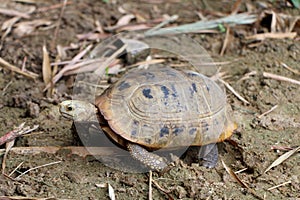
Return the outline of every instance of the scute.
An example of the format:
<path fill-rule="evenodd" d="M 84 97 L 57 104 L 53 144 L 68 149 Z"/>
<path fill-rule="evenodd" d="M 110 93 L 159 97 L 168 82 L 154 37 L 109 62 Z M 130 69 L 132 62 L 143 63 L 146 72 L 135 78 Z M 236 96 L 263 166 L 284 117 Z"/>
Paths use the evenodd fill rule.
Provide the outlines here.
<path fill-rule="evenodd" d="M 126 74 L 113 86 L 109 90 L 96 99 L 96 104 L 114 132 L 125 139 L 152 149 L 167 147 L 172 147 L 196 145 L 197 146 L 219 141 L 222 132 L 230 122 L 226 114 L 226 97 L 224 91 L 212 80 L 200 74 L 193 72 L 176 70 L 170 67 L 156 66 L 152 66 L 147 69 L 137 69 L 131 70 Z M 222 137 L 228 137 L 223 135 Z"/>

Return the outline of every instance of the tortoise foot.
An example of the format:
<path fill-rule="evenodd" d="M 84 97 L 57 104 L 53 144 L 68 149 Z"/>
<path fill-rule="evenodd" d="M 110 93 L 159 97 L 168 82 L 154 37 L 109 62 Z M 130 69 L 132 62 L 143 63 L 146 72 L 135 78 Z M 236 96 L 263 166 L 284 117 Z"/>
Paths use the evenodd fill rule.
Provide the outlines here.
<path fill-rule="evenodd" d="M 128 144 L 128 147 L 127 147 L 131 155 L 134 159 L 138 160 L 142 163 L 148 167 L 152 170 L 160 172 L 162 172 L 166 170 L 168 165 L 164 158 L 161 157 L 153 153 L 147 151 L 147 150 L 140 146 L 135 144 Z"/>
<path fill-rule="evenodd" d="M 213 168 L 217 165 L 218 157 L 218 149 L 216 144 L 209 144 L 201 147 L 199 153 L 199 159 L 202 163 L 203 166 L 207 168 Z"/>

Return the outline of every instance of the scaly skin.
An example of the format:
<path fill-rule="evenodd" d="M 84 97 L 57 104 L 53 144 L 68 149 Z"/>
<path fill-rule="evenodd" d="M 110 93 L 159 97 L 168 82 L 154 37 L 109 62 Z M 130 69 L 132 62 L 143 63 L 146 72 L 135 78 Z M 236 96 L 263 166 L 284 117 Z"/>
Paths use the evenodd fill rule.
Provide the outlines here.
<path fill-rule="evenodd" d="M 62 116 L 66 118 L 71 119 L 75 121 L 81 122 L 82 121 L 88 121 L 94 117 L 95 117 L 97 112 L 97 108 L 92 104 L 84 101 L 76 100 L 67 100 L 60 103 L 59 108 L 59 110 Z"/>
<path fill-rule="evenodd" d="M 96 107 L 92 104 L 87 102 L 76 100 L 68 100 L 61 103 L 60 104 L 59 110 L 61 114 L 61 115 L 69 119 L 71 119 L 78 122 L 83 121 L 81 122 L 88 121 L 94 117 L 97 112 L 97 111 Z M 165 162 L 163 158 L 153 153 L 148 152 L 147 150 L 140 146 L 139 145 L 128 142 L 127 148 L 133 158 L 139 161 L 153 170 L 161 172 L 162 171 L 167 167 L 167 163 Z"/>
<path fill-rule="evenodd" d="M 168 165 L 164 159 L 164 158 L 161 157 L 153 153 L 149 152 L 145 149 L 140 146 L 139 145 L 130 143 L 127 147 L 131 155 L 134 159 L 138 160 L 145 165 L 151 169 L 157 171 L 162 172 Z"/>

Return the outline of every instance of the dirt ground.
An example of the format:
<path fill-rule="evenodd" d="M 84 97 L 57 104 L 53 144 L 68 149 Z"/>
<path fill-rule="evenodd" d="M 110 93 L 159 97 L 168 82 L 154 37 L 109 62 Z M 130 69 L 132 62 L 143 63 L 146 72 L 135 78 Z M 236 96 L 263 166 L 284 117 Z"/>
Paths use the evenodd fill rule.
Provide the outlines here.
<path fill-rule="evenodd" d="M 279 165 L 264 173 L 265 169 L 285 151 L 271 149 L 275 147 L 296 147 L 300 145 L 300 87 L 296 84 L 264 77 L 263 72 L 272 73 L 300 81 L 300 76 L 283 67 L 280 62 L 284 63 L 294 69 L 300 71 L 300 41 L 299 35 L 294 39 L 267 39 L 255 45 L 250 45 L 252 41 L 246 40 L 243 36 L 255 34 L 254 25 L 231 27 L 232 33 L 224 56 L 219 55 L 226 33 L 204 34 L 192 34 L 191 37 L 195 38 L 206 49 L 216 62 L 230 62 L 220 65 L 228 78 L 224 78 L 249 104 L 243 102 L 227 89 L 228 102 L 233 111 L 234 118 L 238 125 L 238 131 L 231 138 L 238 146 L 225 142 L 219 145 L 219 161 L 216 168 L 208 169 L 196 163 L 179 162 L 169 171 L 161 176 L 154 171 L 153 179 L 161 188 L 153 184 L 152 193 L 153 199 L 255 199 L 300 199 L 300 153 L 295 154 Z M 78 144 L 71 129 L 72 122 L 61 117 L 58 111 L 58 103 L 71 97 L 73 76 L 65 76 L 55 86 L 55 94 L 48 98 L 43 90 L 45 86 L 42 76 L 42 64 L 43 60 L 42 47 L 45 43 L 50 55 L 51 63 L 55 61 L 57 53 L 56 44 L 68 48 L 65 60 L 69 60 L 91 42 L 96 44 L 97 40 L 79 40 L 76 35 L 95 31 L 95 20 L 99 20 L 104 27 L 114 25 L 122 15 L 120 11 L 121 7 L 130 12 L 150 20 L 158 19 L 164 14 L 179 14 L 179 24 L 194 22 L 199 19 L 195 11 L 204 10 L 217 13 L 228 13 L 235 2 L 224 1 L 214 4 L 203 1 L 168 1 L 162 5 L 155 3 L 139 3 L 135 1 L 124 3 L 120 1 L 93 1 L 85 0 L 69 1 L 63 13 L 57 1 L 39 1 L 34 4 L 3 0 L 2 8 L 19 10 L 24 13 L 33 7 L 37 10 L 31 14 L 29 19 L 21 18 L 19 22 L 29 21 L 40 19 L 50 21 L 43 23 L 27 34 L 14 26 L 11 32 L 6 36 L 2 33 L 0 57 L 12 64 L 21 68 L 26 58 L 25 68 L 40 76 L 34 80 L 0 67 L 0 137 L 23 122 L 30 126 L 39 125 L 39 128 L 30 134 L 16 139 L 14 147 L 52 146 L 59 147 L 73 146 Z M 69 150 L 64 150 L 54 153 L 44 153 L 34 154 L 29 152 L 19 153 L 10 152 L 6 158 L 5 175 L 0 175 L 0 200 L 15 196 L 29 197 L 33 199 L 43 198 L 60 199 L 109 199 L 108 188 L 104 186 L 107 182 L 113 187 L 117 199 L 148 199 L 149 189 L 149 173 L 129 173 L 107 167 L 91 156 L 85 157 L 71 154 Z M 286 7 L 284 1 L 249 2 L 260 14 L 264 9 L 299 17 L 300 11 L 294 8 Z M 234 171 L 244 170 L 237 175 L 256 193 L 257 197 L 240 185 L 226 172 L 221 160 Z M 53 162 L 53 164 L 32 170 L 17 180 L 13 179 L 26 170 Z M 0 25 L 12 17 L 8 15 L 0 14 Z M 260 117 L 258 116 L 275 106 L 278 106 L 271 112 Z M 21 162 L 22 164 L 17 171 L 8 176 Z M 56 32 L 56 23 L 60 23 L 57 35 Z M 257 31 L 266 31 L 260 25 Z M 268 189 L 283 183 L 283 185 L 273 189 Z M 107 37 L 114 32 L 102 34 Z M 169 196 L 162 191 L 168 191 Z M 1 162 L 5 158 L 1 155 Z M 242 5 L 241 10 L 246 10 Z"/>

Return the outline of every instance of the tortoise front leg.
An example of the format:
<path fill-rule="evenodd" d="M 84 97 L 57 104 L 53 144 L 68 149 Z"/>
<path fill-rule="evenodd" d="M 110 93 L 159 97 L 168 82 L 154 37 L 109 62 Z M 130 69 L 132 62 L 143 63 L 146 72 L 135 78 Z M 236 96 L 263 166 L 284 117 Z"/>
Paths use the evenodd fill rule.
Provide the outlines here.
<path fill-rule="evenodd" d="M 133 158 L 139 161 L 153 170 L 161 172 L 167 167 L 167 164 L 165 160 L 161 157 L 153 153 L 147 151 L 147 150 L 140 146 L 136 144 L 128 144 L 127 148 Z"/>
<path fill-rule="evenodd" d="M 218 159 L 218 148 L 216 144 L 214 143 L 210 144 L 208 144 L 201 147 L 200 146 L 199 156 L 199 160 L 203 162 L 203 166 L 204 166 L 208 168 L 214 168 L 216 166 Z"/>

